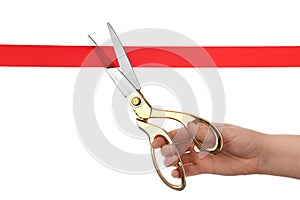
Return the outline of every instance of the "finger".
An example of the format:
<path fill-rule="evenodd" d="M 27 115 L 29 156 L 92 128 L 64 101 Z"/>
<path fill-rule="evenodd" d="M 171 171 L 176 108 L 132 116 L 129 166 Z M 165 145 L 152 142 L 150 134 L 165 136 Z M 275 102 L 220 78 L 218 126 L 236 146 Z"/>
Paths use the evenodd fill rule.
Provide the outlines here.
<path fill-rule="evenodd" d="M 161 154 L 166 157 L 176 155 L 177 153 L 177 151 L 175 145 L 171 144 L 167 145 L 164 145 L 161 150 Z"/>
<path fill-rule="evenodd" d="M 186 128 L 183 127 L 183 128 L 176 129 L 169 132 L 169 134 L 171 138 L 174 143 L 181 143 L 187 141 L 191 139 L 190 133 L 188 132 Z"/>
<path fill-rule="evenodd" d="M 173 170 L 172 171 L 171 173 L 172 177 L 176 178 L 180 178 L 181 176 L 181 175 L 178 168 Z M 186 167 L 187 166 L 184 166 L 184 170 Z M 186 173 L 185 171 L 185 175 L 187 176 Z"/>
<path fill-rule="evenodd" d="M 177 169 L 173 169 L 175 170 L 172 170 L 171 175 L 175 178 L 180 178 L 180 174 L 178 170 Z"/>
<path fill-rule="evenodd" d="M 203 141 L 205 137 L 205 133 L 207 132 L 208 126 L 203 124 L 198 121 L 197 122 L 193 121 L 194 122 L 189 122 L 187 127 L 190 134 L 198 139 L 198 140 Z"/>
<path fill-rule="evenodd" d="M 175 136 L 176 136 L 179 130 L 183 128 L 178 128 L 180 129 L 175 129 L 168 132 L 168 133 L 172 140 Z"/>
<path fill-rule="evenodd" d="M 182 156 L 182 161 L 184 164 L 183 166 L 185 171 L 185 175 L 188 176 L 193 176 L 199 174 L 215 174 L 216 172 L 214 169 L 214 168 L 213 164 L 209 158 L 208 158 L 201 159 L 201 161 L 198 160 L 197 163 L 194 163 L 195 159 L 198 159 L 192 156 Z M 179 178 L 180 174 L 178 170 L 179 169 L 176 169 L 172 171 L 171 175 L 174 177 L 175 177 Z M 197 153 L 196 156 L 198 155 Z"/>
<path fill-rule="evenodd" d="M 176 155 L 172 155 L 174 156 L 166 157 L 164 160 L 164 165 L 167 167 L 171 166 L 175 166 L 178 161 L 178 156 Z"/>
<path fill-rule="evenodd" d="M 181 143 L 186 140 L 191 139 L 188 132 L 187 132 L 185 128 L 178 128 L 180 129 L 175 129 L 169 132 L 168 131 L 168 135 L 172 138 L 170 139 L 174 139 L 176 140 L 172 142 L 179 143 Z M 151 145 L 152 148 L 160 148 L 165 145 L 169 143 L 167 141 L 164 137 L 160 136 L 157 136 L 154 140 Z"/>
<path fill-rule="evenodd" d="M 198 165 L 194 164 L 192 164 L 190 165 L 184 166 L 185 171 L 185 175 L 188 176 L 193 176 L 199 174 L 207 173 L 206 170 Z"/>
<path fill-rule="evenodd" d="M 194 159 L 194 156 L 190 153 L 186 154 L 185 154 L 181 156 L 182 163 L 185 165 L 193 163 Z"/>
<path fill-rule="evenodd" d="M 180 155 L 184 154 L 189 148 L 193 143 L 193 141 L 191 135 L 186 128 L 178 128 L 180 129 L 175 129 L 171 131 L 168 133 L 176 147 Z M 161 136 L 157 136 L 151 144 L 152 148 L 162 148 L 163 146 L 168 144 L 167 140 L 163 137 Z M 167 157 L 170 154 L 166 154 Z M 174 151 L 171 152 L 174 154 Z"/>
<path fill-rule="evenodd" d="M 161 136 L 157 136 L 154 140 L 151 145 L 151 147 L 156 149 L 159 148 L 160 148 L 165 145 L 168 144 L 168 143 L 165 138 Z"/>
<path fill-rule="evenodd" d="M 181 156 L 182 155 L 188 152 L 190 152 L 191 148 L 189 147 L 193 145 L 192 140 L 186 142 L 180 143 L 175 144 L 177 150 L 179 155 Z"/>
<path fill-rule="evenodd" d="M 200 171 L 199 170 L 196 165 L 192 164 L 190 165 L 184 166 L 185 174 L 185 176 L 193 176 L 198 174 L 202 174 L 198 172 Z M 178 169 L 174 169 L 173 171 L 172 169 L 171 175 L 175 178 L 180 178 L 180 173 Z"/>
<path fill-rule="evenodd" d="M 170 166 L 176 166 L 176 165 L 179 161 L 179 160 L 177 155 L 171 155 L 173 156 L 166 157 L 164 160 L 164 162 L 165 166 L 169 167 Z M 194 159 L 195 155 L 193 155 L 190 153 L 186 154 L 185 154 L 181 156 L 181 159 L 182 163 L 184 166 L 187 165 L 193 164 Z"/>
<path fill-rule="evenodd" d="M 176 134 L 174 138 L 172 140 L 176 147 L 179 154 L 180 155 L 184 154 L 189 148 L 193 143 L 192 137 L 191 136 L 186 128 L 181 128 L 183 129 L 178 129 Z"/>

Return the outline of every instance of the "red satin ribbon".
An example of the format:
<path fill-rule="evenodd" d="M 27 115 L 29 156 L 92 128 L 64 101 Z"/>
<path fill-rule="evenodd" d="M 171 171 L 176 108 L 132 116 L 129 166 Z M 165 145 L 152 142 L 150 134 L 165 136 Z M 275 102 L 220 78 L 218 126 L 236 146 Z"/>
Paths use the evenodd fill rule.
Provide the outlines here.
<path fill-rule="evenodd" d="M 129 47 L 124 47 L 133 66 L 135 67 L 145 63 L 162 63 L 165 65 L 172 67 L 194 67 L 194 65 L 181 58 L 176 57 L 176 51 L 180 55 L 194 55 L 196 58 L 200 50 L 205 50 L 217 67 L 300 67 L 300 46 L 264 46 L 224 47 L 152 47 Z M 87 46 L 58 46 L 36 45 L 0 45 L 0 66 L 6 66 L 27 67 L 27 66 L 42 67 L 104 67 L 105 65 L 103 61 L 91 62 L 86 62 L 88 56 L 93 51 L 95 47 Z M 112 56 L 114 55 L 112 46 L 106 46 L 102 47 L 96 47 L 109 56 L 113 67 L 118 65 Z M 212 61 L 204 63 L 198 65 L 202 67 L 213 67 Z M 168 51 L 173 52 L 168 55 Z"/>

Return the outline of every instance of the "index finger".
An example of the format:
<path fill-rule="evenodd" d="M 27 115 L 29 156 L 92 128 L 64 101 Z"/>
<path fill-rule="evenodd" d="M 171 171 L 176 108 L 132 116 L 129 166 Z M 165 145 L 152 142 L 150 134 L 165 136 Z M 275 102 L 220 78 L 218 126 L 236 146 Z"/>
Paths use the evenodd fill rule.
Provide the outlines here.
<path fill-rule="evenodd" d="M 152 141 L 151 147 L 155 149 L 160 148 L 165 145 L 168 144 L 167 140 L 162 136 L 158 136 L 156 137 L 155 138 L 153 142 Z"/>
<path fill-rule="evenodd" d="M 151 145 L 152 148 L 161 148 L 163 146 L 168 144 L 167 140 L 162 136 L 157 135 L 159 136 L 155 137 L 155 138 Z M 168 134 L 172 140 L 175 136 L 176 136 L 179 131 L 180 133 L 180 129 L 183 129 L 181 128 L 177 129 L 175 129 L 169 132 L 168 133 Z"/>
<path fill-rule="evenodd" d="M 184 127 L 182 128 L 180 128 L 172 130 L 173 131 L 168 132 L 168 134 L 174 143 L 177 144 L 185 142 L 190 141 L 191 137 L 189 133 L 188 133 Z M 161 148 L 163 146 L 168 144 L 167 140 L 163 137 L 161 136 L 157 136 L 151 144 L 152 148 Z"/>

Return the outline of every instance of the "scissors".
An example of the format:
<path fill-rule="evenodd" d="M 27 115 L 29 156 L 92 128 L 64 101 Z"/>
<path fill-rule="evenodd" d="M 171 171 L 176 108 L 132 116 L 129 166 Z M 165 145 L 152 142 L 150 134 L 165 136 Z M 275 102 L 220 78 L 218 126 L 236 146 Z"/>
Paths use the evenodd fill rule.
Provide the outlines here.
<path fill-rule="evenodd" d="M 141 87 L 121 42 L 111 25 L 107 23 L 108 28 L 110 33 L 119 67 L 106 67 L 107 72 L 120 91 L 127 100 L 135 113 L 137 126 L 147 134 L 151 145 L 157 136 L 163 137 L 169 144 L 173 144 L 171 137 L 165 129 L 149 122 L 151 118 L 166 118 L 174 120 L 181 123 L 188 132 L 188 122 L 196 121 L 205 125 L 210 128 L 215 138 L 215 146 L 208 148 L 191 133 L 191 137 L 194 143 L 197 148 L 216 155 L 222 149 L 223 143 L 222 135 L 215 126 L 206 120 L 191 114 L 180 112 L 157 109 L 152 107 L 141 92 Z M 171 183 L 162 173 L 156 158 L 155 149 L 151 148 L 152 159 L 155 168 L 159 176 L 164 183 L 171 188 L 177 190 L 182 190 L 186 187 L 185 173 L 182 160 L 179 155 L 176 167 L 180 174 L 180 183 L 176 184 Z M 96 45 L 98 44 L 89 36 Z"/>

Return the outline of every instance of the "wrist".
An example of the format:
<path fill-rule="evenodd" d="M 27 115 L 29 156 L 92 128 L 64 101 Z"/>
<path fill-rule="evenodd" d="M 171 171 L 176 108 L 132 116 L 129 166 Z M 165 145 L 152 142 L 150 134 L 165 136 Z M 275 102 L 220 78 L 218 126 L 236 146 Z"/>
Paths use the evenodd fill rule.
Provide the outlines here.
<path fill-rule="evenodd" d="M 300 157 L 299 155 L 300 149 L 299 145 L 300 141 L 300 136 L 292 135 L 274 135 L 262 134 L 261 139 L 260 137 L 261 143 L 261 151 L 259 159 L 258 172 L 260 174 L 264 174 L 289 177 L 300 179 L 300 174 L 299 170 L 300 166 Z"/>
<path fill-rule="evenodd" d="M 260 152 L 258 156 L 258 166 L 257 173 L 260 174 L 269 174 L 269 170 L 270 160 L 272 160 L 271 155 L 269 152 L 270 151 L 272 151 L 269 144 L 271 139 L 270 138 L 271 136 L 267 134 L 262 133 L 259 138 L 260 142 Z"/>

